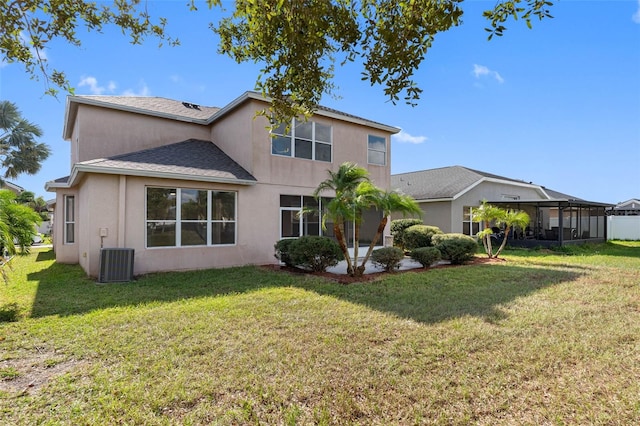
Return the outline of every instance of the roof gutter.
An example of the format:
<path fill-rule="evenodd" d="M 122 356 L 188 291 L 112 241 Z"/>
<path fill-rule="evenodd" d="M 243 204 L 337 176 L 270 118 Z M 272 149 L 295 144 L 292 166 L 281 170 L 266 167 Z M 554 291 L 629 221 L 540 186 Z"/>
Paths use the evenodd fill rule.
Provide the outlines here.
<path fill-rule="evenodd" d="M 83 164 L 79 164 L 74 166 L 68 180 L 64 183 L 52 181 L 45 183 L 45 190 L 50 192 L 59 189 L 67 189 L 74 186 L 79 178 L 84 173 L 93 173 L 115 175 L 119 175 L 136 176 L 154 178 L 184 180 L 218 183 L 251 186 L 257 184 L 257 181 L 244 179 L 238 179 L 207 176 L 178 173 L 173 173 L 154 171 L 148 171 L 118 168 L 112 167 L 99 167 Z"/>

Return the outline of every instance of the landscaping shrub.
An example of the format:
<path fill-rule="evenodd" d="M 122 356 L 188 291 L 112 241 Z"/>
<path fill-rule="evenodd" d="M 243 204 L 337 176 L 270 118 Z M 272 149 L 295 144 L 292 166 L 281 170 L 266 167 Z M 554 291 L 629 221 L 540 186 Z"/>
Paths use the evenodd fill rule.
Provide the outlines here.
<path fill-rule="evenodd" d="M 392 271 L 398 267 L 401 261 L 404 257 L 404 251 L 397 247 L 385 247 L 373 251 L 371 255 L 371 260 L 374 265 L 382 267 L 386 272 Z"/>
<path fill-rule="evenodd" d="M 274 245 L 275 251 L 275 257 L 287 266 L 293 267 L 295 265 L 292 261 L 290 254 L 290 246 L 294 239 L 283 239 L 279 241 Z"/>
<path fill-rule="evenodd" d="M 440 260 L 442 257 L 440 250 L 435 247 L 423 247 L 414 249 L 411 253 L 411 258 L 416 261 L 420 263 L 424 268 L 428 268 L 434 263 Z"/>
<path fill-rule="evenodd" d="M 433 246 L 432 241 L 432 236 L 443 233 L 438 227 L 425 225 L 412 225 L 404 231 L 403 240 L 405 249 L 412 250 L 416 248 Z"/>
<path fill-rule="evenodd" d="M 393 244 L 403 249 L 405 248 L 404 240 L 403 239 L 405 230 L 410 227 L 416 225 L 423 224 L 423 221 L 420 219 L 397 219 L 397 220 L 391 220 L 390 231 L 393 238 Z"/>
<path fill-rule="evenodd" d="M 476 239 L 467 235 L 455 233 L 448 234 L 437 234 L 433 236 L 432 241 L 434 246 L 441 252 L 442 258 L 448 260 L 453 264 L 462 264 L 472 259 L 477 251 L 478 245 Z"/>
<path fill-rule="evenodd" d="M 331 238 L 318 236 L 304 236 L 297 239 L 292 240 L 289 246 L 289 253 L 290 260 L 293 264 L 315 272 L 324 272 L 329 267 L 337 265 L 344 257 L 340 248 L 337 242 Z"/>

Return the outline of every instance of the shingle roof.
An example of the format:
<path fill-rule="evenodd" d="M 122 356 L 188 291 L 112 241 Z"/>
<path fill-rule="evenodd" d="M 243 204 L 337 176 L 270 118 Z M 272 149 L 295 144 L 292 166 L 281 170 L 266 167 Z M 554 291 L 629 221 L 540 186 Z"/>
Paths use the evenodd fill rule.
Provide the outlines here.
<path fill-rule="evenodd" d="M 221 108 L 197 105 L 192 103 L 175 100 L 159 97 L 146 97 L 112 96 L 83 95 L 75 97 L 78 100 L 86 100 L 92 103 L 102 103 L 106 105 L 116 106 L 134 110 L 142 113 L 146 112 L 150 114 L 157 115 L 158 113 L 173 116 L 205 121 L 212 117 Z"/>
<path fill-rule="evenodd" d="M 522 183 L 524 182 L 459 166 L 446 167 L 400 174 L 391 175 L 391 187 L 399 190 L 419 200 L 433 199 L 452 198 L 483 178 L 491 178 Z"/>
<path fill-rule="evenodd" d="M 163 175 L 187 178 L 191 177 L 195 180 L 205 180 L 244 183 L 256 182 L 255 178 L 241 166 L 227 155 L 212 142 L 208 141 L 190 139 L 185 141 L 159 147 L 111 157 L 91 160 L 78 163 L 75 167 L 80 171 L 144 175 Z"/>
<path fill-rule="evenodd" d="M 462 166 L 446 167 L 400 174 L 391 175 L 391 187 L 411 196 L 418 200 L 441 199 L 448 199 L 453 198 L 481 180 L 486 178 L 499 180 L 520 185 L 530 185 L 542 189 L 552 199 L 579 200 L 581 199 L 527 182 L 467 168 Z"/>

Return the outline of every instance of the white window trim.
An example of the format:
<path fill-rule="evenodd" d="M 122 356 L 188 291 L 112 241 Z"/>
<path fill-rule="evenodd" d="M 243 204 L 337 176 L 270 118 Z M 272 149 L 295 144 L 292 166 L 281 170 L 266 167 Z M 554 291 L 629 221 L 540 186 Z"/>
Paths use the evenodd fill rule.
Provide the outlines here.
<path fill-rule="evenodd" d="M 167 187 L 155 186 L 147 186 L 145 189 L 145 227 L 145 248 L 150 250 L 163 249 L 189 248 L 216 247 L 229 247 L 236 246 L 238 241 L 238 191 L 214 189 L 190 188 Z M 159 220 L 147 220 L 147 190 L 151 188 L 170 189 L 175 189 L 176 193 L 176 218 L 171 220 L 165 220 L 162 222 L 171 222 L 175 223 L 175 245 L 169 246 L 149 246 L 147 239 L 148 223 L 159 222 Z M 180 202 L 183 189 L 203 191 L 207 191 L 207 240 L 206 244 L 192 245 L 182 245 L 181 240 L 181 228 L 180 224 L 182 224 Z M 234 221 L 216 220 L 212 219 L 211 209 L 212 195 L 213 192 L 219 192 L 234 193 L 234 207 L 235 217 Z M 213 244 L 211 232 L 213 223 L 227 223 L 234 222 L 234 243 L 230 244 Z M 195 223 L 204 221 L 192 220 L 185 220 L 184 223 Z"/>
<path fill-rule="evenodd" d="M 75 209 L 75 195 L 64 195 L 63 200 L 64 205 L 63 220 L 63 243 L 67 245 L 75 244 L 76 228 L 75 224 L 76 224 L 75 218 L 76 214 Z M 73 225 L 73 241 L 69 241 L 68 230 L 67 231 L 68 225 Z M 69 211 L 68 200 L 72 200 L 72 214 L 73 220 L 68 220 L 68 215 Z"/>
<path fill-rule="evenodd" d="M 304 202 L 304 197 L 310 197 L 305 195 L 300 196 L 301 207 L 280 207 L 279 222 L 279 239 L 294 239 L 303 236 L 304 226 L 306 219 L 305 215 L 301 214 L 303 208 Z M 297 212 L 300 216 L 298 234 L 297 236 L 287 237 L 282 236 L 282 213 L 285 211 L 290 211 Z M 325 234 L 322 228 L 322 198 L 318 199 L 319 218 L 320 224 L 319 231 L 319 235 L 322 236 Z M 283 195 L 294 196 L 298 196 L 293 194 L 281 194 Z"/>
<path fill-rule="evenodd" d="M 301 160 L 316 161 L 329 164 L 333 162 L 333 155 L 334 151 L 333 146 L 333 126 L 328 124 L 320 123 L 313 121 L 308 121 L 312 126 L 312 134 L 311 139 L 299 137 L 299 139 L 312 142 L 312 158 L 307 158 L 297 157 L 295 151 L 295 145 L 296 137 L 295 133 L 296 125 L 296 121 L 294 118 L 290 124 L 289 135 L 274 133 L 271 134 L 290 139 L 291 154 L 289 155 L 274 153 L 273 146 L 273 137 L 270 136 L 271 141 L 270 148 L 271 155 L 279 157 L 294 158 Z M 331 149 L 331 155 L 329 161 L 320 160 L 316 159 L 316 148 L 317 144 L 328 145 Z M 316 124 L 320 124 L 329 127 L 330 141 L 321 141 L 316 139 Z"/>
<path fill-rule="evenodd" d="M 382 166 L 386 166 L 387 164 L 387 148 L 388 142 L 386 137 L 375 135 L 370 134 L 368 135 L 367 136 L 367 164 L 371 165 Z M 369 148 L 369 141 L 370 137 L 382 138 L 384 140 L 385 144 L 385 149 L 383 150 Z M 370 151 L 383 153 L 383 156 L 384 160 L 383 164 L 369 162 L 369 153 Z"/>

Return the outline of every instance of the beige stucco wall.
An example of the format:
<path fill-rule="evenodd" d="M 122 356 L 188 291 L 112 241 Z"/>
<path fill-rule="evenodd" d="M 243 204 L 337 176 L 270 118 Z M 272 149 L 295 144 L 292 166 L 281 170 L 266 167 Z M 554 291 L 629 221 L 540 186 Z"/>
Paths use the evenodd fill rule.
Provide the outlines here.
<path fill-rule="evenodd" d="M 215 122 L 211 131 L 211 138 L 223 151 L 256 177 L 258 182 L 303 187 L 316 187 L 320 182 L 328 177 L 327 170 L 337 170 L 343 162 L 354 162 L 368 169 L 372 180 L 378 186 L 388 190 L 390 183 L 390 133 L 337 119 L 318 115 L 311 117 L 312 121 L 332 126 L 332 151 L 333 159 L 332 163 L 275 155 L 271 155 L 271 138 L 267 130 L 268 122 L 264 116 L 256 116 L 256 112 L 267 106 L 258 100 L 250 99 L 225 116 Z M 371 165 L 367 164 L 368 134 L 384 137 L 387 143 L 387 160 L 385 166 Z"/>
<path fill-rule="evenodd" d="M 452 231 L 452 224 L 451 203 L 447 202 L 433 202 L 429 203 L 420 203 L 420 206 L 423 211 L 422 219 L 425 225 L 436 226 L 444 232 L 458 232 L 456 231 Z"/>
<path fill-rule="evenodd" d="M 271 155 L 271 139 L 266 129 L 267 121 L 264 117 L 256 117 L 255 112 L 266 105 L 251 98 L 210 126 L 199 125 L 79 104 L 77 118 L 73 126 L 71 142 L 72 163 L 146 149 L 193 138 L 213 141 L 227 154 L 257 178 L 258 184 L 251 186 L 89 173 L 81 174 L 73 190 L 57 190 L 58 217 L 62 219 L 64 193 L 76 194 L 76 244 L 62 245 L 63 220 L 56 221 L 56 255 L 58 262 L 79 263 L 89 275 L 96 277 L 99 272 L 100 247 L 134 248 L 135 252 L 134 271 L 136 275 L 159 271 L 171 271 L 275 263 L 273 246 L 280 236 L 280 195 L 311 195 L 319 183 L 328 177 L 327 169 L 337 170 L 342 162 L 351 161 L 369 169 L 373 183 L 388 190 L 390 183 L 390 133 L 328 117 L 317 116 L 312 119 L 332 126 L 333 138 L 333 159 L 331 163 Z M 145 248 L 145 190 L 148 186 L 238 191 L 236 244 L 231 246 L 156 248 Z M 387 142 L 387 160 L 385 166 L 367 165 L 367 138 L 369 134 L 385 137 Z M 105 229 L 106 237 L 101 238 L 100 231 Z"/>
<path fill-rule="evenodd" d="M 74 188 L 68 190 L 58 190 L 56 193 L 56 205 L 55 218 L 52 229 L 53 235 L 53 246 L 56 257 L 56 261 L 63 263 L 75 264 L 79 262 L 77 237 L 75 243 L 71 244 L 64 244 L 64 224 L 65 220 L 64 213 L 64 197 L 68 195 L 76 197 L 75 210 L 76 225 L 75 226 L 77 232 L 79 226 L 77 222 L 79 207 L 78 209 L 77 192 Z"/>
<path fill-rule="evenodd" d="M 463 217 L 464 207 L 473 206 L 479 206 L 483 200 L 497 201 L 502 200 L 509 200 L 505 197 L 520 197 L 521 200 L 530 200 L 543 199 L 542 194 L 534 188 L 522 185 L 514 185 L 501 183 L 497 182 L 485 181 L 466 192 L 454 200 L 448 201 L 420 202 L 420 206 L 423 211 L 423 218 L 424 224 L 438 226 L 443 232 L 450 233 L 463 233 Z M 394 215 L 394 219 L 400 218 Z"/>
<path fill-rule="evenodd" d="M 104 247 L 126 247 L 135 249 L 134 271 L 136 275 L 159 271 L 172 271 L 236 266 L 250 264 L 267 264 L 275 262 L 273 246 L 279 238 L 279 223 L 280 219 L 279 194 L 311 195 L 312 189 L 301 190 L 289 186 L 265 185 L 245 186 L 134 177 L 121 178 L 115 175 L 90 175 L 84 179 L 80 207 L 91 214 L 81 214 L 82 227 L 80 231 L 78 249 L 80 254 L 78 262 L 88 274 L 95 277 L 99 273 L 100 229 L 106 228 L 109 236 L 104 239 Z M 193 188 L 237 191 L 237 225 L 236 244 L 232 246 L 153 248 L 145 248 L 145 190 L 146 186 Z M 121 190 L 125 193 L 125 204 L 119 203 Z"/>
<path fill-rule="evenodd" d="M 72 145 L 71 150 L 75 154 L 71 161 L 78 162 L 127 153 L 183 141 L 192 138 L 196 139 L 209 140 L 210 136 L 210 127 L 202 125 L 115 110 L 80 104 L 78 110 L 71 141 Z"/>

